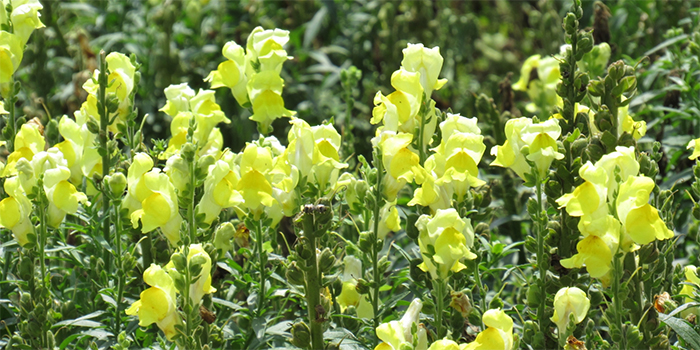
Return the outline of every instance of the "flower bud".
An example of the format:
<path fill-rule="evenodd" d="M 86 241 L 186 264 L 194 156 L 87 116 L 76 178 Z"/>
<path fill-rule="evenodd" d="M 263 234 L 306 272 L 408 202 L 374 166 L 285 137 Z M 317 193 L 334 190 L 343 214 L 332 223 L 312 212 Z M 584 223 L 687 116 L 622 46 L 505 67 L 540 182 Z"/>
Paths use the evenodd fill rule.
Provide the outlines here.
<path fill-rule="evenodd" d="M 187 263 L 185 258 L 182 253 L 177 252 L 172 254 L 171 259 L 171 260 L 177 271 L 181 273 L 185 271 Z"/>
<path fill-rule="evenodd" d="M 369 293 L 369 289 L 368 282 L 365 280 L 361 278 L 358 278 L 357 280 L 356 291 L 361 294 L 367 294 Z"/>
<path fill-rule="evenodd" d="M 331 268 L 334 266 L 336 259 L 335 257 L 329 248 L 325 248 L 320 254 L 319 259 L 319 268 L 320 272 L 325 273 L 329 273 Z"/>
<path fill-rule="evenodd" d="M 286 272 L 285 275 L 288 281 L 293 284 L 298 285 L 304 285 L 305 281 L 304 278 L 304 274 L 298 266 L 296 262 L 297 261 L 293 261 L 288 267 Z"/>
<path fill-rule="evenodd" d="M 127 179 L 122 173 L 118 172 L 114 174 L 106 176 L 105 178 L 109 188 L 113 196 L 117 198 L 121 197 L 123 195 L 127 185 Z"/>
<path fill-rule="evenodd" d="M 536 284 L 534 284 L 529 287 L 527 294 L 527 302 L 529 307 L 533 308 L 537 308 L 540 304 L 542 301 L 542 294 L 540 290 L 540 287 Z"/>
<path fill-rule="evenodd" d="M 189 162 L 193 162 L 195 157 L 196 147 L 191 143 L 187 143 L 182 146 L 181 150 L 181 154 L 183 159 Z"/>
<path fill-rule="evenodd" d="M 578 24 L 576 17 L 573 13 L 569 12 L 565 18 L 564 21 L 564 27 L 566 34 L 570 35 L 574 35 L 576 33 Z"/>
<path fill-rule="evenodd" d="M 194 277 L 198 276 L 201 274 L 203 266 L 207 261 L 205 257 L 202 255 L 197 254 L 190 261 L 189 268 L 191 276 Z"/>
<path fill-rule="evenodd" d="M 308 326 L 302 321 L 293 324 L 291 329 L 292 339 L 292 344 L 300 348 L 310 348 L 310 330 Z"/>

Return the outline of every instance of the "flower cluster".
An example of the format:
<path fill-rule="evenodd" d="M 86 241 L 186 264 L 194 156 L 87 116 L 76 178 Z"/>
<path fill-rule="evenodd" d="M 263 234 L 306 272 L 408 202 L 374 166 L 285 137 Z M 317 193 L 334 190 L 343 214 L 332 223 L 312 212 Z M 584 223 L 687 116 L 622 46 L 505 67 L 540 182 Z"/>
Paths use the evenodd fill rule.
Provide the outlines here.
<path fill-rule="evenodd" d="M 12 76 L 17 70 L 22 60 L 24 48 L 29 38 L 35 29 L 43 28 L 44 25 L 39 18 L 40 14 L 39 12 L 43 7 L 38 0 L 5 0 L 0 3 L 0 27 L 11 28 L 10 32 L 4 30 L 0 30 L 0 92 L 4 98 L 11 87 L 8 83 L 12 81 Z M 7 13 L 7 8 L 11 9 L 11 13 Z"/>
<path fill-rule="evenodd" d="M 140 293 L 140 299 L 133 303 L 131 307 L 126 310 L 126 315 L 138 316 L 140 326 L 145 327 L 155 323 L 164 333 L 168 340 L 172 340 L 178 333 L 177 326 L 183 324 L 183 320 L 178 311 L 177 298 L 176 294 L 185 292 L 177 287 L 184 286 L 188 289 L 189 298 L 194 306 L 198 307 L 204 295 L 213 293 L 217 290 L 211 286 L 211 260 L 200 244 L 194 244 L 189 247 L 189 252 L 186 258 L 187 266 L 175 266 L 184 263 L 176 260 L 184 260 L 180 253 L 175 253 L 169 263 L 163 269 L 160 265 L 153 264 L 143 273 L 144 282 L 151 287 Z M 188 267 L 190 271 L 195 271 L 194 264 L 200 267 L 200 273 L 195 276 L 189 276 L 196 282 L 186 285 L 184 281 L 183 270 Z"/>
<path fill-rule="evenodd" d="M 552 118 L 540 123 L 535 123 L 529 118 L 523 117 L 509 120 L 505 126 L 506 142 L 501 146 L 494 146 L 490 153 L 497 157 L 490 165 L 510 168 L 522 178 L 526 179 L 526 174 L 530 173 L 532 168 L 529 162 L 533 162 L 541 180 L 548 174 L 551 163 L 555 159 L 563 159 L 564 155 L 558 152 L 557 140 L 561 134 L 561 128 L 557 119 Z"/>
<path fill-rule="evenodd" d="M 471 219 L 462 219 L 454 208 L 443 210 L 438 210 L 434 216 L 423 215 L 417 220 L 416 225 L 420 232 L 418 240 L 421 253 L 424 257 L 423 262 L 419 267 L 424 271 L 429 272 L 433 279 L 447 279 L 450 272 L 458 272 L 467 267 L 460 260 L 465 259 L 471 260 L 476 258 L 475 254 L 470 251 L 474 240 L 474 231 L 471 224 Z"/>
<path fill-rule="evenodd" d="M 581 218 L 578 227 L 584 238 L 577 245 L 578 254 L 570 258 L 561 260 L 562 266 L 569 268 L 586 266 L 591 277 L 602 279 L 604 283 L 609 281 L 613 257 L 619 248 L 626 252 L 634 251 L 640 245 L 673 237 L 673 231 L 668 229 L 655 208 L 649 202 L 649 197 L 655 185 L 653 179 L 643 176 L 638 176 L 639 168 L 633 147 L 617 147 L 615 152 L 605 155 L 594 164 L 589 161 L 580 168 L 579 173 L 584 182 L 571 193 L 566 194 L 556 200 L 561 208 L 565 207 L 569 215 Z"/>
<path fill-rule="evenodd" d="M 280 75 L 283 63 L 290 59 L 283 47 L 289 40 L 289 32 L 281 29 L 265 30 L 261 27 L 256 27 L 249 35 L 245 49 L 233 41 L 227 42 L 221 52 L 228 60 L 219 64 L 218 69 L 211 72 L 205 80 L 211 83 L 211 88 L 228 87 L 239 104 L 244 107 L 252 106 L 253 114 L 250 119 L 259 123 L 261 130 L 267 131 L 274 120 L 281 117 L 291 117 L 296 113 L 286 109 L 281 95 L 284 86 L 284 82 Z"/>
<path fill-rule="evenodd" d="M 58 227 L 67 213 L 74 214 L 78 211 L 79 203 L 87 203 L 87 197 L 84 193 L 77 191 L 76 187 L 70 182 L 71 176 L 68 160 L 74 160 L 74 155 L 68 152 L 66 158 L 59 144 L 44 151 L 45 143 L 39 124 L 27 123 L 22 125 L 14 140 L 15 151 L 8 156 L 7 163 L 0 176 L 7 177 L 4 184 L 5 192 L 10 196 L 0 201 L 0 213 L 1 211 L 0 227 L 8 228 L 12 230 L 18 243 L 23 246 L 30 242 L 29 234 L 33 231 L 34 227 L 31 223 L 32 204 L 26 194 L 43 192 L 48 200 L 48 207 L 39 209 L 47 212 L 47 224 L 53 227 Z"/>
<path fill-rule="evenodd" d="M 500 309 L 490 309 L 485 312 L 482 317 L 482 321 L 487 328 L 478 334 L 475 340 L 469 343 L 459 344 L 452 340 L 446 339 L 439 340 L 433 343 L 428 350 L 509 350 L 513 349 L 514 342 L 513 333 L 513 321 L 505 312 Z"/>

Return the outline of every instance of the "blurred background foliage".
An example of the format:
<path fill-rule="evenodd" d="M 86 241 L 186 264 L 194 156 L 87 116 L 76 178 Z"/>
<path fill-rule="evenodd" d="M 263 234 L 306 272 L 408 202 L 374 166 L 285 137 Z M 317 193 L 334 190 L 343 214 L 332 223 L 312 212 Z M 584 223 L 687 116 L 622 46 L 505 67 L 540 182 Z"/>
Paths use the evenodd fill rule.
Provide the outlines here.
<path fill-rule="evenodd" d="M 522 63 L 529 55 L 556 55 L 564 41 L 562 19 L 571 1 L 456 1 L 424 0 L 396 1 L 360 0 L 275 1 L 173 0 L 110 0 L 102 1 L 45 1 L 42 19 L 47 27 L 31 37 L 18 78 L 22 81 L 24 110 L 28 117 L 57 118 L 64 114 L 72 115 L 87 95 L 80 87 L 96 67 L 96 55 L 102 50 L 135 54 L 142 66 L 137 105 L 141 116 L 147 116 L 144 132 L 146 142 L 169 137 L 169 118 L 157 110 L 165 104 L 164 87 L 186 81 L 193 89 L 209 88 L 203 79 L 224 60 L 220 50 L 228 40 L 242 44 L 255 26 L 290 30 L 289 55 L 294 57 L 283 69 L 285 105 L 313 125 L 332 118 L 339 130 L 346 123 L 346 102 L 339 72 L 354 65 L 363 73 L 352 93 L 354 100 L 349 118 L 354 126 L 355 152 L 369 157 L 374 127 L 369 123 L 375 92 L 391 92 L 390 75 L 400 63 L 406 43 L 422 43 L 429 47 L 439 46 L 444 60 L 442 76 L 450 80 L 446 86 L 433 94 L 439 108 L 469 117 L 478 116 L 486 135 L 496 135 L 475 106 L 480 95 L 487 96 L 498 110 L 511 105 L 509 89 L 502 89 L 504 79 L 518 80 Z M 697 1 L 658 0 L 622 1 L 584 2 L 582 26 L 609 41 L 612 48 L 611 62 L 621 59 L 632 65 L 638 64 L 639 92 L 631 104 L 631 114 L 649 124 L 649 133 L 640 142 L 642 148 L 651 150 L 653 141 L 661 142 L 660 186 L 665 190 L 673 187 L 690 179 L 693 173 L 684 147 L 692 137 L 700 135 L 700 91 L 698 58 L 685 51 L 698 25 Z M 257 132 L 255 122 L 248 120 L 251 111 L 241 108 L 227 89 L 219 89 L 216 99 L 233 123 L 222 126 L 226 146 L 238 152 Z M 515 92 L 511 110 L 514 117 L 526 113 L 527 93 Z M 687 224 L 692 202 L 676 211 L 677 230 Z M 274 122 L 274 134 L 283 141 L 290 125 L 284 118 Z M 486 137 L 487 148 L 495 144 L 493 137 Z M 499 170 L 481 168 L 500 175 Z"/>

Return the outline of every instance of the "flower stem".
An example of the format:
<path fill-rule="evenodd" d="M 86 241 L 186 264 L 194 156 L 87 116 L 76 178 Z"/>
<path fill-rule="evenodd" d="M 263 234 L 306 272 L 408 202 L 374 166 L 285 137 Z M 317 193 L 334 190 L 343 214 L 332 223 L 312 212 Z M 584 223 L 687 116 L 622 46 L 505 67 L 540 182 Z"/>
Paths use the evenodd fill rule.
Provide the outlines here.
<path fill-rule="evenodd" d="M 612 288 L 613 290 L 613 300 L 612 300 L 615 313 L 615 319 L 617 331 L 619 332 L 620 342 L 620 349 L 627 349 L 627 344 L 626 333 L 624 332 L 623 319 L 623 307 L 620 293 L 621 291 L 621 282 L 623 275 L 623 271 L 621 257 L 619 256 L 620 250 L 619 245 L 616 253 L 615 253 L 613 261 L 613 284 Z"/>
<path fill-rule="evenodd" d="M 379 241 L 379 222 L 381 219 L 380 211 L 383 204 L 382 195 L 382 191 L 383 165 L 381 157 L 376 150 L 375 157 L 375 166 L 377 171 L 376 176 L 376 183 L 374 187 L 375 205 L 373 215 L 373 228 L 371 258 L 373 269 L 373 274 L 372 281 L 375 287 L 372 290 L 371 300 L 373 309 L 373 323 L 375 330 L 380 324 L 379 302 L 380 274 L 378 261 L 379 259 L 379 254 L 382 248 L 381 244 Z M 375 337 L 375 345 L 378 344 L 379 339 Z"/>
<path fill-rule="evenodd" d="M 103 177 L 109 174 L 111 163 L 110 152 L 107 145 L 108 137 L 109 114 L 107 105 L 106 90 L 109 83 L 107 77 L 106 53 L 103 49 L 100 53 L 100 72 L 98 77 L 99 91 L 98 111 L 100 118 L 100 128 L 99 135 L 100 149 L 102 157 L 102 175 Z M 105 241 L 110 242 L 110 211 L 108 210 L 110 203 L 107 186 L 103 183 L 102 190 L 102 231 Z M 105 267 L 109 270 L 111 269 L 110 258 L 110 252 L 105 248 L 104 257 Z"/>
<path fill-rule="evenodd" d="M 304 214 L 302 223 L 304 232 L 303 239 L 308 241 L 311 252 L 306 260 L 307 271 L 305 273 L 305 288 L 310 331 L 311 335 L 311 349 L 324 349 L 323 334 L 322 324 L 324 315 L 318 315 L 317 306 L 320 306 L 320 277 L 316 252 L 318 241 L 315 237 L 314 226 L 314 218 L 312 214 Z"/>
<path fill-rule="evenodd" d="M 543 182 L 538 173 L 537 178 L 536 191 L 537 211 L 535 217 L 536 222 L 535 225 L 537 232 L 537 251 L 536 262 L 539 274 L 539 289 L 543 296 L 538 306 L 537 313 L 537 318 L 540 332 L 544 332 L 545 336 L 544 343 L 545 348 L 547 348 L 547 334 L 549 327 L 549 319 L 546 314 L 546 297 L 547 275 L 547 269 L 545 265 L 546 258 L 545 251 L 545 246 L 546 222 L 547 218 L 543 206 Z"/>
<path fill-rule="evenodd" d="M 113 334 L 119 335 L 121 328 L 121 307 L 125 284 L 125 275 L 128 271 L 124 271 L 122 257 L 122 245 L 121 238 L 122 226 L 120 214 L 121 214 L 121 202 L 115 200 L 114 211 L 116 230 L 114 240 L 116 255 L 115 253 L 117 272 L 117 290 L 116 305 L 115 328 L 115 333 Z"/>
<path fill-rule="evenodd" d="M 444 281 L 435 279 L 437 280 L 433 280 L 433 289 L 435 293 L 434 297 L 435 299 L 435 323 L 437 339 L 441 339 L 445 337 L 446 330 L 443 324 L 443 318 L 445 294 L 446 285 Z"/>
<path fill-rule="evenodd" d="M 263 225 L 262 220 L 257 220 L 256 239 L 256 250 L 257 250 L 260 279 L 259 292 L 257 305 L 258 307 L 258 315 L 262 316 L 264 311 L 265 297 L 266 269 L 265 271 L 266 260 L 266 256 L 263 251 L 264 234 L 263 229 Z"/>

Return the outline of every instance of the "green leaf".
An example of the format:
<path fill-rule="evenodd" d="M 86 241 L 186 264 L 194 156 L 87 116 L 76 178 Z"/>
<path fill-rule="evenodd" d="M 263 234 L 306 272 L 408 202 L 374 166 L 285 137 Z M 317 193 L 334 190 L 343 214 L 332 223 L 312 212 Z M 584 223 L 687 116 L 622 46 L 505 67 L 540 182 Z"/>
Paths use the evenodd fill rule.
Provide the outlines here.
<path fill-rule="evenodd" d="M 61 326 L 76 326 L 94 328 L 104 326 L 99 322 L 89 320 L 96 317 L 97 317 L 105 313 L 105 311 L 97 311 L 92 313 L 75 319 L 62 321 L 55 324 L 51 327 L 53 328 Z"/>
<path fill-rule="evenodd" d="M 696 349 L 700 349 L 700 336 L 692 327 L 687 321 L 678 318 L 672 317 L 663 313 L 659 313 L 659 319 L 665 323 L 669 326 L 684 340 L 690 345 L 690 348 Z"/>

